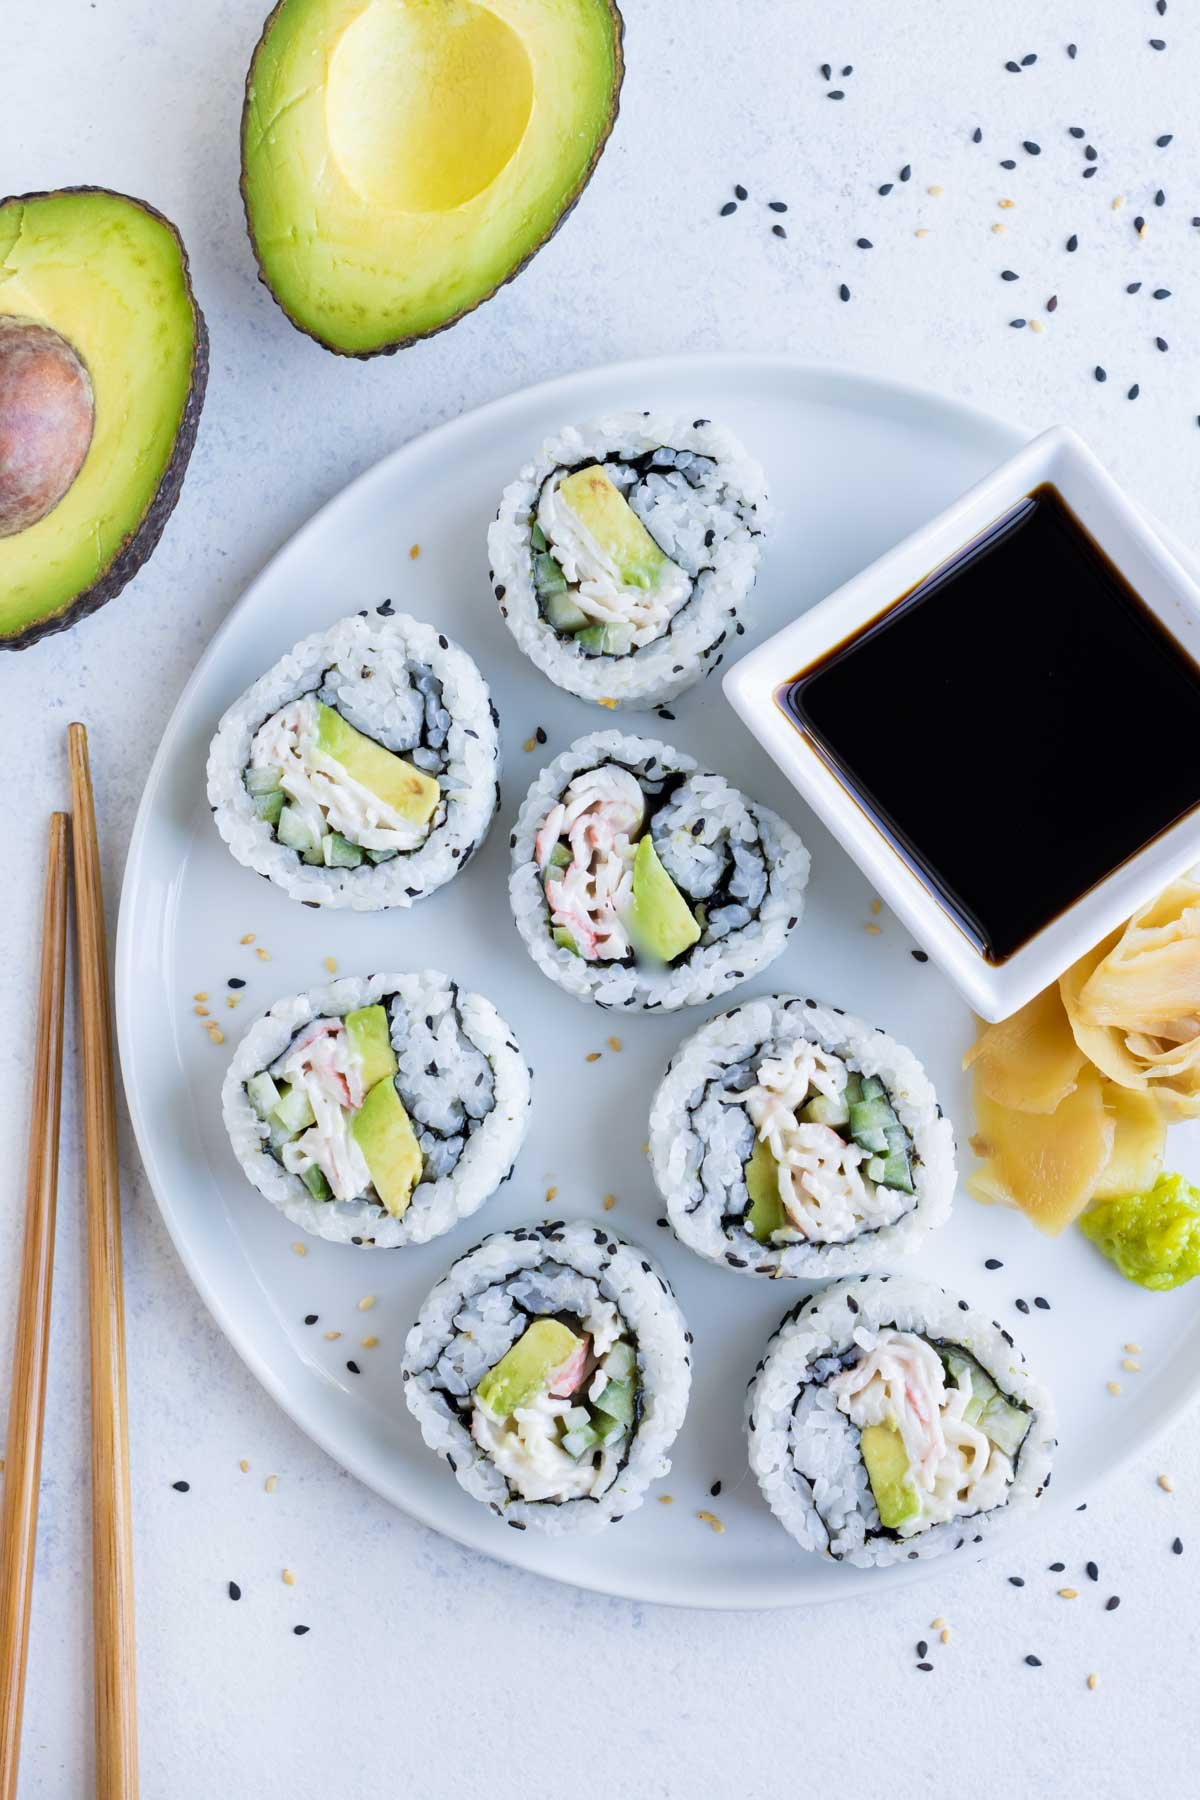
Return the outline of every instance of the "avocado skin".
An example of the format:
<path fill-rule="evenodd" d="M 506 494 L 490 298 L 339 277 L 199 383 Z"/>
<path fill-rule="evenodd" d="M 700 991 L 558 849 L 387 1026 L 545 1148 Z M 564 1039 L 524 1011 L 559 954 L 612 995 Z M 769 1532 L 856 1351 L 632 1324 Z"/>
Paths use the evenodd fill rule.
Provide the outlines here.
<path fill-rule="evenodd" d="M 551 240 L 580 200 L 607 145 L 619 113 L 619 100 L 625 72 L 624 51 L 624 21 L 616 0 L 606 0 L 614 28 L 614 81 L 609 115 L 587 167 L 583 171 L 574 190 L 544 238 L 493 288 L 440 324 L 366 351 L 345 350 L 297 320 L 273 290 L 259 258 L 250 216 L 245 161 L 245 145 L 250 116 L 253 82 L 258 56 L 287 0 L 279 0 L 266 19 L 252 55 L 245 80 L 241 132 L 241 171 L 239 183 L 247 232 L 258 272 L 258 278 L 293 327 L 331 353 L 356 360 L 368 361 L 378 356 L 390 355 L 450 328 L 468 314 L 494 297 L 500 289 L 517 278 L 537 253 Z"/>
<path fill-rule="evenodd" d="M 90 185 L 73 186 L 0 198 L 0 207 L 43 200 L 61 194 L 110 193 L 149 214 L 166 227 L 178 244 L 185 287 L 195 320 L 195 339 L 189 392 L 169 461 L 153 498 L 137 527 L 128 535 L 102 575 L 61 612 L 48 619 L 33 623 L 16 635 L 0 638 L 0 650 L 22 650 L 53 634 L 68 630 L 118 595 L 152 553 L 177 502 L 192 450 L 205 395 L 209 363 L 209 340 L 206 322 L 192 287 L 189 261 L 183 241 L 176 226 L 152 205 L 116 190 Z"/>

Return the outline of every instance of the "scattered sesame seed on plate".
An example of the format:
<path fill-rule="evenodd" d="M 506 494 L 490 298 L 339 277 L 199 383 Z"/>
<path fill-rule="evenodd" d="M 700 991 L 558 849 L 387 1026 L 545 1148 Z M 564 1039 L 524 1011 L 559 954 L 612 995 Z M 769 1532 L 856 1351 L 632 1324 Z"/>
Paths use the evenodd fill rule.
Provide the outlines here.
<path fill-rule="evenodd" d="M 609 1049 L 614 1052 L 620 1052 L 622 1049 L 622 1043 L 621 1039 L 615 1036 L 609 1036 L 606 1041 Z"/>
<path fill-rule="evenodd" d="M 977 144 L 981 142 L 983 136 L 981 128 L 976 127 L 972 135 L 972 142 Z"/>
<path fill-rule="evenodd" d="M 820 65 L 820 74 L 822 79 L 827 82 L 832 79 L 832 66 L 827 63 Z"/>
<path fill-rule="evenodd" d="M 665 1493 L 658 1496 L 659 1504 L 668 1505 L 673 1503 L 674 1496 Z"/>
<path fill-rule="evenodd" d="M 845 283 L 839 285 L 839 298 L 844 302 L 850 301 L 851 296 L 851 291 Z"/>
<path fill-rule="evenodd" d="M 255 940 L 255 933 L 246 933 L 239 940 L 240 944 L 245 945 L 252 944 Z"/>
<path fill-rule="evenodd" d="M 370 1334 L 359 1339 L 361 1347 L 369 1349 L 377 1347 L 379 1340 L 376 1335 Z"/>
<path fill-rule="evenodd" d="M 592 1063 L 601 1059 L 602 1053 L 598 1051 L 586 1053 L 585 1058 L 586 1063 Z"/>
<path fill-rule="evenodd" d="M 722 1481 L 718 1479 L 711 1484 L 709 1491 L 711 1497 L 718 1497 L 722 1490 Z"/>
<path fill-rule="evenodd" d="M 922 1672 L 931 1672 L 933 1668 L 932 1662 L 922 1660 L 916 1663 L 915 1668 Z"/>
<path fill-rule="evenodd" d="M 1067 239 L 1065 247 L 1068 253 L 1072 253 L 1076 251 L 1078 247 L 1078 236 L 1073 234 Z"/>
<path fill-rule="evenodd" d="M 1174 1492 L 1175 1488 L 1175 1483 L 1173 1478 L 1168 1474 L 1164 1473 L 1157 1476 L 1157 1485 L 1164 1491 L 1168 1493 Z"/>
<path fill-rule="evenodd" d="M 929 959 L 927 953 L 920 949 L 913 949 L 910 953 L 913 959 L 919 963 L 927 963 Z"/>
<path fill-rule="evenodd" d="M 877 191 L 880 196 L 886 196 L 893 191 L 893 183 L 888 182 L 881 185 Z"/>
<path fill-rule="evenodd" d="M 1156 348 L 1161 352 L 1166 352 L 1169 347 L 1167 341 L 1160 336 L 1156 336 L 1155 341 Z"/>
<path fill-rule="evenodd" d="M 1068 43 L 1066 47 L 1066 52 L 1069 59 L 1074 60 L 1077 55 L 1077 45 L 1073 43 Z"/>
<path fill-rule="evenodd" d="M 1024 1579 L 1018 1576 L 1010 1576 L 1008 1579 L 1010 1585 L 1021 1589 L 1025 1584 Z"/>
<path fill-rule="evenodd" d="M 1114 196 L 1111 205 L 1111 210 L 1116 211 L 1122 209 L 1125 203 L 1125 197 L 1119 194 Z"/>
<path fill-rule="evenodd" d="M 249 1472 L 250 1464 L 248 1459 L 243 1458 L 239 1460 L 239 1469 L 244 1473 Z"/>
<path fill-rule="evenodd" d="M 264 1483 L 264 1491 L 268 1493 L 275 1493 L 278 1483 L 278 1476 L 275 1474 L 271 1474 L 266 1479 Z"/>
<path fill-rule="evenodd" d="M 1005 159 L 1000 162 L 1000 167 L 1008 171 L 1014 170 L 1017 167 L 1015 161 L 1011 159 Z"/>
<path fill-rule="evenodd" d="M 242 1595 L 242 1591 L 237 1581 L 229 1580 L 227 1588 L 228 1595 L 231 1601 L 239 1601 Z"/>
<path fill-rule="evenodd" d="M 1164 51 L 1167 46 L 1165 40 L 1158 38 L 1151 38 L 1148 41 L 1150 47 L 1154 50 L 1159 52 Z"/>
<path fill-rule="evenodd" d="M 292 1628 L 293 1635 L 300 1636 L 307 1635 L 311 1628 L 305 1624 L 298 1624 Z"/>
<path fill-rule="evenodd" d="M 226 997 L 226 1003 L 227 1009 L 234 1010 L 238 1005 L 238 996 L 231 995 Z"/>
<path fill-rule="evenodd" d="M 1107 371 L 1100 365 L 1096 365 L 1094 372 L 1094 379 L 1101 384 L 1107 380 Z"/>
<path fill-rule="evenodd" d="M 1049 1301 L 1043 1296 L 1035 1296 L 1034 1301 L 1034 1306 L 1041 1310 L 1047 1311 L 1051 1310 Z"/>
<path fill-rule="evenodd" d="M 376 1303 L 376 1297 L 373 1293 L 362 1297 L 357 1303 L 357 1309 L 362 1312 L 369 1311 Z"/>
<path fill-rule="evenodd" d="M 1030 328 L 1034 333 L 1041 334 L 1045 329 L 1043 322 L 1035 318 L 1030 321 Z"/>
<path fill-rule="evenodd" d="M 774 212 L 782 214 L 788 212 L 788 207 L 787 203 L 777 200 L 768 201 L 768 209 Z"/>
<path fill-rule="evenodd" d="M 927 193 L 931 196 L 938 197 L 944 194 L 944 187 L 940 185 L 936 184 L 928 186 Z"/>
<path fill-rule="evenodd" d="M 1001 1260 L 993 1257 L 985 1260 L 984 1266 L 986 1270 L 993 1271 L 998 1270 L 1004 1266 Z"/>
<path fill-rule="evenodd" d="M 305 1257 L 308 1253 L 307 1247 L 303 1242 L 295 1241 L 291 1245 L 292 1252 L 300 1257 Z"/>
<path fill-rule="evenodd" d="M 1157 148 L 1164 148 L 1168 146 L 1172 140 L 1174 134 L 1166 133 L 1156 138 L 1155 143 Z"/>
<path fill-rule="evenodd" d="M 1061 1561 L 1057 1561 L 1048 1566 L 1049 1572 L 1060 1573 L 1065 1571 L 1065 1563 Z"/>
<path fill-rule="evenodd" d="M 1017 1310 L 1027 1315 L 1030 1311 L 1029 1303 L 1022 1298 L 1017 1298 L 1014 1304 Z"/>
<path fill-rule="evenodd" d="M 1027 1666 L 1035 1668 L 1039 1668 L 1042 1666 L 1041 1659 L 1032 1654 L 1027 1654 L 1024 1659 Z"/>
<path fill-rule="evenodd" d="M 211 1042 L 217 1045 L 223 1044 L 225 1040 L 224 1034 L 214 1021 L 209 1020 L 206 1028 Z"/>
<path fill-rule="evenodd" d="M 353 1374 L 357 1375 L 361 1373 L 360 1367 L 356 1361 L 351 1359 L 346 1362 L 346 1369 Z"/>
<path fill-rule="evenodd" d="M 748 199 L 748 190 L 741 183 L 735 185 L 734 190 L 735 198 L 739 201 L 744 201 Z"/>
<path fill-rule="evenodd" d="M 410 560 L 417 560 L 422 552 L 419 543 L 415 543 L 410 546 L 408 553 Z"/>
<path fill-rule="evenodd" d="M 284 1584 L 290 1586 L 295 1586 L 295 1574 L 288 1568 L 284 1568 L 281 1572 L 281 1578 Z"/>
<path fill-rule="evenodd" d="M 911 179 L 912 169 L 910 164 L 906 164 L 901 169 L 899 173 L 899 180 L 902 182 L 907 182 Z"/>
<path fill-rule="evenodd" d="M 1012 198 L 1006 197 L 1000 199 L 997 204 L 1002 209 L 1013 209 L 1016 204 Z"/>
<path fill-rule="evenodd" d="M 787 233 L 785 228 L 782 224 L 776 223 L 771 227 L 772 234 L 781 239 L 787 237 Z"/>
<path fill-rule="evenodd" d="M 532 736 L 523 741 L 522 750 L 526 753 L 532 753 L 536 748 L 536 739 Z"/>
<path fill-rule="evenodd" d="M 1114 1593 L 1106 1600 L 1104 1610 L 1110 1612 L 1116 1610 L 1120 1604 L 1120 1597 Z"/>
<path fill-rule="evenodd" d="M 926 1658 L 928 1651 L 928 1643 L 924 1640 L 919 1640 L 916 1645 L 916 1654 L 918 1658 Z"/>
<path fill-rule="evenodd" d="M 861 249 L 866 250 L 874 247 L 872 241 L 864 237 L 861 237 L 856 240 L 856 246 Z"/>
<path fill-rule="evenodd" d="M 1141 1367 L 1137 1360 L 1127 1356 L 1123 1360 L 1121 1365 L 1124 1371 L 1132 1373 L 1137 1373 L 1141 1372 Z"/>
<path fill-rule="evenodd" d="M 1121 1392 L 1121 1387 L 1119 1383 L 1114 1380 L 1111 1380 L 1106 1383 L 1108 1394 L 1115 1396 L 1119 1396 Z"/>
<path fill-rule="evenodd" d="M 304 1325 L 310 1326 L 318 1322 L 319 1315 L 314 1312 L 304 1316 Z"/>
<path fill-rule="evenodd" d="M 610 1193 L 605 1195 L 602 1203 L 603 1209 L 607 1212 L 612 1210 L 617 1203 L 617 1198 L 615 1194 Z"/>
<path fill-rule="evenodd" d="M 724 1534 L 725 1527 L 721 1520 L 711 1511 L 702 1510 L 697 1513 L 698 1520 L 705 1523 L 717 1534 Z"/>
<path fill-rule="evenodd" d="M 1006 228 L 1002 222 L 995 222 L 991 227 L 992 234 L 1003 234 Z"/>
<path fill-rule="evenodd" d="M 1126 294 L 1133 295 L 1138 293 L 1143 285 L 1141 281 L 1135 281 L 1126 285 Z"/>
<path fill-rule="evenodd" d="M 938 1630 L 942 1628 L 946 1625 L 946 1621 L 944 1617 L 939 1615 L 930 1623 L 930 1629 L 934 1630 Z"/>
<path fill-rule="evenodd" d="M 1097 1564 L 1093 1561 L 1089 1560 L 1085 1567 L 1085 1571 L 1089 1579 L 1094 1582 L 1098 1580 L 1099 1573 Z"/>
<path fill-rule="evenodd" d="M 540 725 L 535 728 L 535 737 L 539 745 L 545 745 L 547 741 L 547 734 L 544 728 Z"/>
<path fill-rule="evenodd" d="M 1098 1685 L 1098 1675 L 1093 1672 L 1088 1674 L 1086 1684 L 1089 1691 L 1095 1691 Z"/>
<path fill-rule="evenodd" d="M 182 1493 L 186 1493 L 190 1491 L 190 1483 L 183 1478 L 172 1483 L 173 1490 Z"/>
<path fill-rule="evenodd" d="M 545 1200 L 547 1204 L 552 1203 L 557 1196 L 558 1190 L 557 1186 L 551 1185 L 546 1189 Z"/>
<path fill-rule="evenodd" d="M 1001 270 L 1001 279 L 1007 282 L 1013 282 L 1019 279 L 1018 273 L 1009 269 Z"/>
<path fill-rule="evenodd" d="M 1078 1590 L 1073 1587 L 1068 1586 L 1057 1589 L 1058 1597 L 1069 1600 L 1078 1597 Z"/>
<path fill-rule="evenodd" d="M 931 234 L 929 228 L 922 227 L 916 229 L 914 232 L 914 236 L 918 238 L 924 238 Z"/>
<path fill-rule="evenodd" d="M 334 974 L 337 970 L 337 963 L 336 958 L 331 955 L 324 958 L 323 965 L 327 972 Z"/>
<path fill-rule="evenodd" d="M 205 1018 L 209 1017 L 209 1010 L 204 1004 L 196 1004 L 193 1009 L 195 1014 L 200 1017 Z"/>
<path fill-rule="evenodd" d="M 257 958 L 261 961 L 270 961 L 270 954 L 264 947 L 258 946 L 255 952 Z"/>
<path fill-rule="evenodd" d="M 203 1002 L 208 1000 L 209 996 L 208 991 L 197 991 L 193 997 L 196 1002 Z"/>
<path fill-rule="evenodd" d="M 866 923 L 863 928 L 867 934 L 874 935 L 881 935 L 881 928 L 878 924 L 872 923 Z"/>
<path fill-rule="evenodd" d="M 837 89 L 829 91 L 826 96 L 832 100 L 839 101 L 845 98 L 843 90 Z"/>
<path fill-rule="evenodd" d="M 943 1627 L 939 1634 L 939 1641 L 944 1645 L 949 1643 L 951 1638 L 950 1627 Z"/>
<path fill-rule="evenodd" d="M 1041 154 L 1041 146 L 1032 140 L 1024 140 L 1023 147 L 1027 154 L 1031 156 L 1037 156 Z"/>
<path fill-rule="evenodd" d="M 340 1330 L 328 1330 L 323 1334 L 325 1341 L 336 1341 L 340 1338 L 342 1334 Z"/>
<path fill-rule="evenodd" d="M 1127 399 L 1131 400 L 1135 400 L 1139 397 L 1140 391 L 1140 385 L 1137 383 L 1132 384 L 1127 393 Z M 1136 1365 L 1131 1365 L 1127 1363 L 1125 1367 L 1136 1367 Z"/>

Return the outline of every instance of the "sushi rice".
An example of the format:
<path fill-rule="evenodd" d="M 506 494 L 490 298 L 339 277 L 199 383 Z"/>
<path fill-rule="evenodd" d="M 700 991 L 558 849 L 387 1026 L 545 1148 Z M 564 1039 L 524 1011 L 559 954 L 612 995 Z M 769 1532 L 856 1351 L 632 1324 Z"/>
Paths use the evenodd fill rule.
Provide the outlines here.
<path fill-rule="evenodd" d="M 445 974 L 428 971 L 340 979 L 307 993 L 279 1000 L 249 1028 L 234 1054 L 222 1086 L 222 1113 L 234 1152 L 251 1184 L 298 1227 L 330 1241 L 388 1248 L 427 1242 L 477 1211 L 511 1173 L 528 1126 L 532 1075 L 508 1026 L 485 997 L 461 991 Z M 412 1133 L 400 1126 L 417 1177 L 398 1217 L 381 1198 L 355 1134 L 354 1116 L 367 1102 L 347 1017 L 379 1007 L 395 1073 L 385 1078 L 394 1088 Z M 280 1095 L 299 1106 L 299 1128 L 288 1133 L 268 1107 Z"/>
<path fill-rule="evenodd" d="M 533 1526 L 551 1534 L 594 1532 L 639 1507 L 648 1484 L 669 1472 L 669 1450 L 684 1420 L 690 1387 L 690 1335 L 668 1282 L 642 1250 L 587 1222 L 547 1222 L 491 1236 L 455 1263 L 427 1297 L 406 1341 L 403 1369 L 406 1399 L 427 1445 L 448 1463 L 461 1487 L 516 1530 Z M 539 1336 L 550 1338 L 550 1354 L 533 1355 Z"/>
<path fill-rule="evenodd" d="M 511 902 L 518 929 L 537 966 L 571 995 L 608 1007 L 674 1008 L 704 1002 L 761 970 L 780 954 L 801 916 L 810 856 L 796 833 L 775 813 L 747 798 L 718 775 L 700 769 L 692 758 L 654 739 L 604 732 L 579 739 L 540 773 L 529 790 L 512 833 Z M 681 916 L 691 941 L 674 956 L 652 957 L 636 944 L 635 870 L 641 840 L 647 838 L 682 903 Z"/>
<path fill-rule="evenodd" d="M 861 1276 L 807 1296 L 783 1318 L 750 1384 L 747 1402 L 750 1465 L 772 1510 L 800 1545 L 826 1559 L 867 1567 L 937 1556 L 1009 1530 L 1029 1515 L 1049 1483 L 1056 1425 L 1052 1399 L 1030 1372 L 1009 1333 L 940 1288 L 907 1278 Z"/>
<path fill-rule="evenodd" d="M 929 1077 L 913 1054 L 877 1027 L 810 999 L 783 995 L 751 1000 L 708 1021 L 676 1050 L 653 1099 L 650 1118 L 650 1164 L 676 1236 L 694 1252 L 744 1274 L 820 1278 L 871 1269 L 914 1251 L 949 1216 L 955 1185 L 953 1133 L 940 1111 Z M 751 1157 L 760 1159 L 763 1188 L 757 1199 L 749 1191 Z"/>
<path fill-rule="evenodd" d="M 453 879 L 485 839 L 499 800 L 500 749 L 497 716 L 482 675 L 469 655 L 432 626 L 392 611 L 387 601 L 374 617 L 354 615 L 296 645 L 227 710 L 212 742 L 207 769 L 208 795 L 218 829 L 236 859 L 308 905 L 369 910 L 408 906 Z M 355 755 L 371 759 L 366 768 L 345 766 Z M 395 800 L 396 782 L 413 792 Z"/>
<path fill-rule="evenodd" d="M 763 471 L 731 433 L 709 421 L 631 412 L 611 415 L 553 436 L 504 491 L 488 540 L 493 586 L 503 615 L 520 649 L 557 685 L 587 701 L 644 709 L 664 703 L 715 669 L 755 578 L 768 511 Z M 572 475 L 598 472 L 605 494 L 636 539 L 629 556 L 623 559 L 591 517 L 576 510 Z"/>

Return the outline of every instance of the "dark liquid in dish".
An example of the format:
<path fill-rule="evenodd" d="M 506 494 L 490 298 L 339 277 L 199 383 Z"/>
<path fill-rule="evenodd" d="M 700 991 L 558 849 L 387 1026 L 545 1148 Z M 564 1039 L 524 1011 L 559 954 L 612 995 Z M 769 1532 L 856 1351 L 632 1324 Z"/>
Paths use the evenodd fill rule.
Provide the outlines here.
<path fill-rule="evenodd" d="M 1200 668 L 1153 616 L 1050 485 L 1040 487 L 875 621 L 780 688 L 776 698 L 856 799 L 992 963 L 1000 964 L 1066 908 L 1200 803 Z"/>

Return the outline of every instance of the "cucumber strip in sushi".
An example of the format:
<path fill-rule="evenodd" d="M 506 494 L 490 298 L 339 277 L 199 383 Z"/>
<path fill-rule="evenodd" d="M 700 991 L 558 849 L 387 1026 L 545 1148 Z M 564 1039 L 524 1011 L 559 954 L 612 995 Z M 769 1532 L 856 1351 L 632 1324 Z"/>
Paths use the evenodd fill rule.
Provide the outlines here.
<path fill-rule="evenodd" d="M 222 1089 L 222 1113 L 234 1151 L 252 1185 L 299 1227 L 328 1240 L 388 1248 L 427 1242 L 478 1210 L 510 1174 L 527 1129 L 532 1077 L 509 1027 L 482 995 L 463 992 L 444 974 L 430 971 L 344 979 L 274 1004 L 245 1034 L 229 1066 Z"/>
<path fill-rule="evenodd" d="M 1009 1333 L 937 1287 L 902 1277 L 858 1278 L 808 1296 L 784 1317 L 751 1381 L 747 1403 L 750 1465 L 772 1510 L 802 1548 L 862 1567 L 935 1556 L 974 1543 L 1027 1517 L 1049 1483 L 1056 1428 L 1052 1398 L 1030 1374 Z"/>
<path fill-rule="evenodd" d="M 567 429 L 551 439 L 504 491 L 488 540 L 493 586 L 503 615 L 521 650 L 556 684 L 588 701 L 645 709 L 663 703 L 714 670 L 755 578 L 768 507 L 763 472 L 731 433 L 703 418 L 692 421 L 628 412 Z"/>
<path fill-rule="evenodd" d="M 608 1007 L 674 1008 L 707 1001 L 763 968 L 779 955 L 801 915 L 809 854 L 791 826 L 691 759 L 657 740 L 606 732 L 580 739 L 545 768 L 529 789 L 512 834 L 511 903 L 521 936 L 538 967 L 572 995 Z"/>
<path fill-rule="evenodd" d="M 690 1387 L 690 1335 L 669 1284 L 643 1251 L 586 1222 L 549 1222 L 490 1236 L 454 1264 L 428 1295 L 407 1338 L 403 1366 L 406 1399 L 428 1446 L 447 1461 L 461 1487 L 516 1530 L 533 1526 L 555 1534 L 596 1531 L 640 1505 L 647 1485 L 669 1471 L 668 1451 L 684 1420 Z"/>
<path fill-rule="evenodd" d="M 368 910 L 408 906 L 450 881 L 485 840 L 499 800 L 500 751 L 497 716 L 484 679 L 469 655 L 430 625 L 394 613 L 386 601 L 374 618 L 360 613 L 300 642 L 226 711 L 214 737 L 208 760 L 208 795 L 218 829 L 236 859 L 308 905 Z"/>
<path fill-rule="evenodd" d="M 696 1253 L 746 1274 L 819 1278 L 879 1267 L 915 1249 L 950 1213 L 955 1184 L 953 1133 L 941 1113 L 929 1078 L 914 1055 L 878 1028 L 808 998 L 777 996 L 751 1000 L 707 1022 L 676 1051 L 651 1104 L 650 1163 L 676 1236 Z"/>

